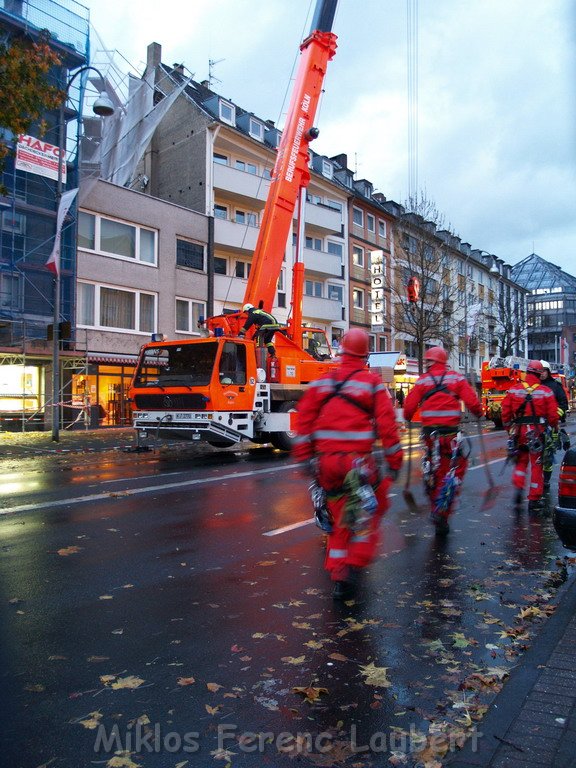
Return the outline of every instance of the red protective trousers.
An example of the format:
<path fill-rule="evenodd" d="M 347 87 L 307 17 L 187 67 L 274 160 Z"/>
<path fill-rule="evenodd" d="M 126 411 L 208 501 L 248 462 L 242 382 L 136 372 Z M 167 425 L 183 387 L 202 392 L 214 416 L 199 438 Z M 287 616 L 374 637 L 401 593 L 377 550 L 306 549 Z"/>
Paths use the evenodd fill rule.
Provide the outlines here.
<path fill-rule="evenodd" d="M 449 471 L 451 466 L 452 446 L 453 436 L 449 435 L 441 435 L 438 437 L 439 445 L 440 459 L 438 468 L 434 474 L 434 485 L 430 493 L 431 507 L 431 511 L 435 512 L 435 503 L 439 495 L 442 484 L 445 477 Z M 468 462 L 468 458 L 460 454 L 456 458 L 455 476 L 461 483 L 467 470 Z M 426 445 L 429 457 L 432 457 L 433 445 L 436 438 L 425 436 L 424 440 Z M 454 504 L 461 486 L 460 484 L 450 507 L 446 511 L 441 513 L 446 519 L 452 514 Z"/>
<path fill-rule="evenodd" d="M 515 467 L 512 478 L 513 486 L 523 491 L 527 474 L 528 466 L 530 463 L 530 480 L 529 485 L 528 500 L 538 500 L 543 496 L 544 488 L 544 478 L 542 456 L 542 452 L 530 452 L 527 446 L 521 444 L 518 450 Z"/>
<path fill-rule="evenodd" d="M 378 502 L 378 508 L 371 518 L 366 528 L 360 531 L 354 531 L 338 524 L 342 519 L 347 498 L 344 494 L 336 495 L 346 476 L 358 454 L 350 453 L 321 454 L 319 458 L 318 477 L 320 485 L 328 491 L 328 507 L 334 521 L 332 533 L 328 535 L 325 563 L 325 567 L 333 581 L 347 581 L 350 567 L 365 567 L 375 559 L 380 539 L 379 530 L 380 522 L 389 505 L 387 493 L 391 483 L 390 478 L 384 478 L 374 491 Z M 372 481 L 377 477 L 374 470 Z"/>

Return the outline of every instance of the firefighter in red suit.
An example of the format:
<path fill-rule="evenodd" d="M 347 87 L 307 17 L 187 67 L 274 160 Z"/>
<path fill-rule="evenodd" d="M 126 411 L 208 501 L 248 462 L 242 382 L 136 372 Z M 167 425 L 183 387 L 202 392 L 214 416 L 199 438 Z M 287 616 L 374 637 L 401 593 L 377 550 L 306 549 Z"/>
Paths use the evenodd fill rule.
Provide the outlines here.
<path fill-rule="evenodd" d="M 521 505 L 528 467 L 530 463 L 530 477 L 528 497 L 528 509 L 535 512 L 543 509 L 544 475 L 544 433 L 547 427 L 557 428 L 559 418 L 556 399 L 552 391 L 541 383 L 540 376 L 544 369 L 542 363 L 538 360 L 529 361 L 525 380 L 510 388 L 502 402 L 502 422 L 516 443 L 516 461 L 513 476 L 513 484 L 516 489 L 514 504 L 518 509 Z"/>
<path fill-rule="evenodd" d="M 404 416 L 407 421 L 411 422 L 419 407 L 423 434 L 428 456 L 428 475 L 424 477 L 427 492 L 431 502 L 431 518 L 438 534 L 446 534 L 449 530 L 448 519 L 453 510 L 455 494 L 447 508 L 440 509 L 438 503 L 443 483 L 451 467 L 452 462 L 455 461 L 455 476 L 458 482 L 457 491 L 463 479 L 468 465 L 467 455 L 460 448 L 454 458 L 453 452 L 462 414 L 461 401 L 465 404 L 469 411 L 478 418 L 481 416 L 481 404 L 474 390 L 463 375 L 448 368 L 448 355 L 442 347 L 432 347 L 425 352 L 424 359 L 427 370 L 420 377 L 405 399 L 404 406 Z"/>
<path fill-rule="evenodd" d="M 391 397 L 381 378 L 368 370 L 369 338 L 364 330 L 355 327 L 343 336 L 339 351 L 342 360 L 332 373 L 310 384 L 298 405 L 297 435 L 294 440 L 293 455 L 308 468 L 312 467 L 318 483 L 327 493 L 327 506 L 333 521 L 332 530 L 328 537 L 325 565 L 334 583 L 333 599 L 345 599 L 354 593 L 359 571 L 375 558 L 379 540 L 379 523 L 389 505 L 387 495 L 390 484 L 399 472 L 402 461 L 402 451 Z M 355 529 L 344 516 L 352 495 L 345 490 L 347 479 L 352 475 L 359 459 L 369 471 L 368 480 L 374 489 L 378 507 L 361 530 Z M 387 465 L 385 473 L 373 454 L 376 440 L 382 441 L 382 462 Z"/>

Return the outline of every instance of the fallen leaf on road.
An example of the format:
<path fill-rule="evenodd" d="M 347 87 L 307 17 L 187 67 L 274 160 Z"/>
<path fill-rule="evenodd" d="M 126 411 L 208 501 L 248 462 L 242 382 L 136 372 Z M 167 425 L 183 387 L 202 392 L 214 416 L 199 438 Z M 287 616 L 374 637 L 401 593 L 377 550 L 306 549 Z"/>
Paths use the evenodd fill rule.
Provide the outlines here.
<path fill-rule="evenodd" d="M 372 661 L 369 665 L 360 666 L 360 673 L 365 676 L 364 682 L 369 685 L 384 687 L 389 687 L 393 684 L 391 682 L 387 677 L 387 667 L 377 667 Z"/>
<path fill-rule="evenodd" d="M 141 764 L 135 763 L 131 760 L 131 756 L 133 753 L 126 751 L 120 751 L 115 753 L 115 756 L 109 760 L 106 764 L 107 768 L 141 768 Z"/>
<path fill-rule="evenodd" d="M 195 678 L 191 677 L 181 677 L 177 679 L 177 684 L 181 686 L 187 686 L 195 683 Z"/>
<path fill-rule="evenodd" d="M 206 685 L 207 689 L 211 691 L 212 692 L 216 692 L 223 687 L 222 685 L 215 683 L 207 683 Z"/>
<path fill-rule="evenodd" d="M 90 713 L 86 719 L 78 721 L 80 725 L 87 729 L 96 729 L 100 725 L 100 721 L 103 715 L 100 711 L 95 711 Z"/>
<path fill-rule="evenodd" d="M 296 657 L 291 656 L 281 657 L 281 661 L 288 664 L 297 665 L 302 664 L 305 660 L 306 658 L 303 654 L 302 656 Z"/>
<path fill-rule="evenodd" d="M 72 554 L 74 554 L 82 550 L 84 548 L 73 545 L 68 547 L 59 549 L 57 552 L 58 555 L 63 556 L 68 556 Z"/>
<path fill-rule="evenodd" d="M 218 705 L 214 707 L 211 706 L 206 704 L 205 707 L 206 710 L 209 714 L 214 715 L 221 709 L 221 705 Z"/>
<path fill-rule="evenodd" d="M 318 700 L 322 694 L 328 694 L 328 689 L 323 687 L 307 686 L 309 687 L 296 687 L 292 688 L 293 692 L 304 697 L 304 701 L 309 703 L 313 703 Z"/>

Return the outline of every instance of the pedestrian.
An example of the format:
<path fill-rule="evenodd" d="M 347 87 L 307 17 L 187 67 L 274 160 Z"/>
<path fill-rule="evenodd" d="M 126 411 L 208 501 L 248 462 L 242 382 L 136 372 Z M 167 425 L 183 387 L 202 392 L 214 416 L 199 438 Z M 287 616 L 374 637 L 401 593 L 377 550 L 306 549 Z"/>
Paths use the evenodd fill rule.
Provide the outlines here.
<path fill-rule="evenodd" d="M 533 512 L 541 511 L 543 507 L 544 478 L 543 465 L 544 461 L 545 433 L 547 427 L 556 428 L 558 424 L 558 412 L 556 400 L 551 390 L 542 384 L 540 378 L 544 369 L 540 360 L 531 360 L 528 364 L 525 381 L 521 381 L 509 389 L 502 402 L 502 417 L 503 423 L 515 445 L 515 467 L 512 478 L 515 489 L 514 506 L 519 511 L 523 501 L 523 493 L 528 467 L 530 463 L 530 477 L 528 497 L 528 511 Z"/>
<path fill-rule="evenodd" d="M 555 397 L 559 422 L 563 424 L 566 420 L 566 414 L 569 407 L 567 397 L 561 382 L 552 376 L 551 368 L 549 362 L 541 360 L 543 370 L 540 376 L 541 383 L 549 388 Z M 543 470 L 544 482 L 544 491 L 549 490 L 554 460 L 554 454 L 556 449 L 560 447 L 560 432 L 563 433 L 562 437 L 569 441 L 565 431 L 551 428 L 550 434 L 546 434 L 546 439 L 548 444 L 544 456 Z"/>
<path fill-rule="evenodd" d="M 338 601 L 354 595 L 360 570 L 369 564 L 377 554 L 380 521 L 389 505 L 387 493 L 392 480 L 396 478 L 402 464 L 402 452 L 391 397 L 381 379 L 368 369 L 369 337 L 363 329 L 356 328 L 344 333 L 339 349 L 340 362 L 331 373 L 311 383 L 298 404 L 297 435 L 294 441 L 293 456 L 303 463 L 326 494 L 327 509 L 331 519 L 331 530 L 328 534 L 325 567 L 334 583 L 333 596 Z M 382 450 L 376 451 L 376 440 L 381 442 Z"/>
<path fill-rule="evenodd" d="M 260 308 L 255 308 L 251 303 L 246 303 L 243 307 L 243 312 L 247 312 L 248 316 L 243 327 L 239 332 L 239 336 L 243 337 L 249 329 L 253 326 L 257 327 L 256 335 L 260 337 L 261 341 L 266 347 L 270 356 L 275 356 L 275 348 L 273 344 L 274 333 L 279 329 L 279 324 L 274 316 Z"/>
<path fill-rule="evenodd" d="M 404 400 L 404 418 L 410 423 L 419 409 L 426 452 L 423 461 L 425 489 L 430 499 L 431 519 L 439 536 L 449 533 L 449 520 L 467 468 L 469 448 L 460 431 L 460 423 L 462 415 L 462 402 L 475 417 L 481 417 L 481 404 L 474 390 L 463 375 L 448 368 L 448 353 L 441 347 L 437 346 L 426 350 L 424 357 L 426 372 L 421 375 Z"/>

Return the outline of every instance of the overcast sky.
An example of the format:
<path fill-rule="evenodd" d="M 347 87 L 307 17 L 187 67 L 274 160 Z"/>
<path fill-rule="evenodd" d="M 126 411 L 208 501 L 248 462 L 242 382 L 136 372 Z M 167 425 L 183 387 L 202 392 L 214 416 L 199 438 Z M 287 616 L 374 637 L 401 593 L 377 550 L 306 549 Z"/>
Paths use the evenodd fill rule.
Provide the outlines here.
<path fill-rule="evenodd" d="M 418 10 L 418 186 L 436 205 L 454 231 L 464 240 L 513 264 L 533 252 L 576 275 L 576 16 L 574 0 L 420 0 Z M 116 51 L 115 64 L 142 73 L 149 42 L 161 43 L 164 64 L 182 63 L 197 81 L 209 78 L 209 60 L 220 61 L 212 69 L 215 90 L 247 110 L 282 127 L 299 44 L 309 29 L 315 0 L 175 0 L 164 5 L 152 0 L 84 0 L 91 12 L 91 21 L 107 49 Z M 330 156 L 345 152 L 357 178 L 367 178 L 388 198 L 404 203 L 408 193 L 407 0 L 339 0 L 334 30 L 338 37 L 338 52 L 329 67 L 317 123 L 321 135 L 313 145 L 316 152 Z M 102 61 L 96 41 L 92 41 L 92 56 Z"/>

